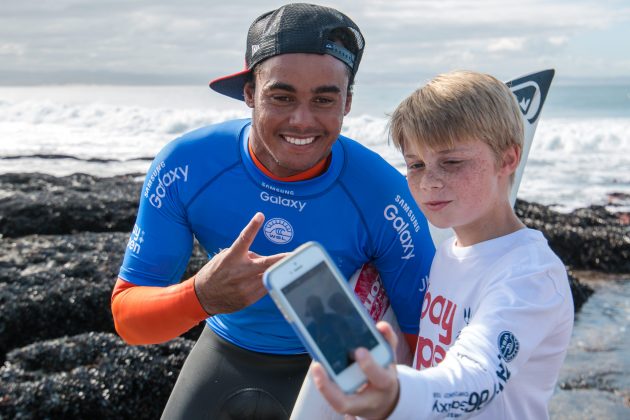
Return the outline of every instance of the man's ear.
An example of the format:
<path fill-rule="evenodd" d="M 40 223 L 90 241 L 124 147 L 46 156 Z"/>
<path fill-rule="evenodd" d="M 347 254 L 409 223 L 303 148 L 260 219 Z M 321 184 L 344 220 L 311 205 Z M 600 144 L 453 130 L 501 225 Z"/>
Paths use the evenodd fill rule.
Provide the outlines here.
<path fill-rule="evenodd" d="M 352 92 L 348 92 L 345 105 L 344 112 L 344 116 L 345 116 L 350 112 L 351 108 L 353 95 Z"/>
<path fill-rule="evenodd" d="M 255 88 L 252 82 L 247 82 L 244 87 L 244 100 L 247 106 L 251 108 L 254 108 L 254 100 Z"/>

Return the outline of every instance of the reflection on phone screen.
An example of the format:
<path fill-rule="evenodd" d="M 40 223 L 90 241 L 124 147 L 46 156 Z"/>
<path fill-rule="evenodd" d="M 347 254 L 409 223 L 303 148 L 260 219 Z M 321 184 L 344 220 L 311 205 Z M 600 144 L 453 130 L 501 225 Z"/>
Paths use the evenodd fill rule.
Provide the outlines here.
<path fill-rule="evenodd" d="M 306 327 L 330 364 L 335 373 L 340 373 L 353 362 L 354 350 L 359 347 L 364 347 L 369 350 L 375 347 L 378 342 L 338 283 L 326 263 L 322 262 L 282 289 L 286 297 L 302 322 Z"/>

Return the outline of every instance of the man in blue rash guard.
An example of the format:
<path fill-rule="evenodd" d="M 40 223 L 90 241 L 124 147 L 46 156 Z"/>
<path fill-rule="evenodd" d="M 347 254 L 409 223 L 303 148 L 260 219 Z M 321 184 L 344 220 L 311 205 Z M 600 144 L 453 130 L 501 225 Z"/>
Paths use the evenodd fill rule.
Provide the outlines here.
<path fill-rule="evenodd" d="M 210 82 L 212 90 L 244 101 L 252 110 L 252 120 L 235 120 L 199 129 L 170 142 L 155 158 L 144 183 L 138 214 L 112 298 L 112 310 L 118 333 L 131 344 L 147 344 L 171 340 L 206 318 L 207 325 L 183 367 L 162 418 L 288 418 L 311 360 L 307 352 L 263 288 L 261 277 L 267 267 L 303 243 L 314 240 L 322 243 L 347 278 L 369 260 L 377 267 L 403 332 L 415 343 L 424 288 L 434 251 L 427 223 L 409 193 L 404 177 L 375 153 L 340 133 L 344 116 L 350 111 L 353 83 L 364 48 L 364 38 L 355 23 L 337 10 L 309 4 L 290 4 L 256 18 L 247 36 L 246 70 Z M 212 259 L 191 279 L 180 282 L 196 238 Z"/>

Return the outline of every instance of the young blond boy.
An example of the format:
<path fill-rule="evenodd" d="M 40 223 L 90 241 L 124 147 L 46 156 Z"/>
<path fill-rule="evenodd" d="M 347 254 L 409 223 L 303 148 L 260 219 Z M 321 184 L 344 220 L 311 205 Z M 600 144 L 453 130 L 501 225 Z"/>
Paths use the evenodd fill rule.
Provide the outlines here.
<path fill-rule="evenodd" d="M 320 365 L 313 369 L 315 383 L 329 403 L 339 412 L 372 418 L 413 419 L 435 418 L 548 419 L 548 405 L 568 346 L 573 324 L 573 303 L 564 265 L 553 252 L 540 232 L 526 228 L 513 211 L 508 195 L 520 159 L 523 141 L 523 125 L 517 103 L 505 84 L 488 75 L 464 71 L 442 74 L 413 93 L 398 106 L 391 118 L 390 131 L 394 144 L 404 153 L 409 188 L 426 217 L 437 227 L 452 227 L 456 235 L 440 245 L 431 268 L 429 287 L 424 299 L 413 370 L 406 366 L 379 368 L 364 349 L 357 350 L 356 358 L 370 381 L 358 394 L 345 395 L 326 376 Z M 396 340 L 389 325 L 381 323 L 378 328 L 394 346 Z"/>

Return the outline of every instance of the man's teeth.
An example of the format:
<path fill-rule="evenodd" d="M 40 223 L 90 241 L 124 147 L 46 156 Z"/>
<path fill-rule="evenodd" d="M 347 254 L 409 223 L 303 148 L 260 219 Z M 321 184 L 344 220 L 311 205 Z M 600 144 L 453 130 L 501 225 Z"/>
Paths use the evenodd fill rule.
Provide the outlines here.
<path fill-rule="evenodd" d="M 303 138 L 303 139 L 285 136 L 284 137 L 285 140 L 292 144 L 299 145 L 307 145 L 313 142 L 315 138 L 316 137 Z"/>

